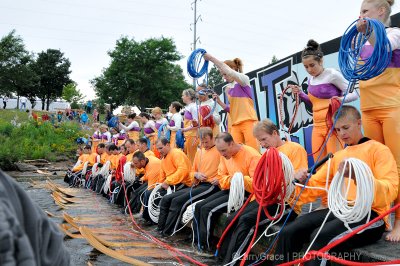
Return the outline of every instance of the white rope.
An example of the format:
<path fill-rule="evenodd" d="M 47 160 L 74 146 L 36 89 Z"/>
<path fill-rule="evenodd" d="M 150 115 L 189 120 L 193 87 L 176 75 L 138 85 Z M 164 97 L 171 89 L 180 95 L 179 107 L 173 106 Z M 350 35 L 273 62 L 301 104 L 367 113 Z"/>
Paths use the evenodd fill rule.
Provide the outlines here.
<path fill-rule="evenodd" d="M 108 193 L 110 190 L 110 186 L 112 178 L 112 174 L 109 174 L 106 178 L 104 185 L 104 186 L 103 190 L 105 194 L 109 194 Z"/>
<path fill-rule="evenodd" d="M 161 183 L 156 183 L 152 185 L 147 187 L 147 189 L 142 192 L 139 197 L 140 203 L 141 201 L 142 206 L 148 208 L 148 205 L 144 204 L 143 197 L 143 196 L 145 193 L 147 191 L 156 186 L 160 184 Z"/>
<path fill-rule="evenodd" d="M 92 168 L 92 176 L 95 177 L 100 173 L 101 168 L 99 166 L 98 168 L 98 163 L 95 163 Z"/>
<path fill-rule="evenodd" d="M 299 183 L 295 183 L 296 186 L 303 187 L 309 189 L 314 189 L 326 191 L 328 193 L 329 180 L 330 174 L 331 158 L 328 159 L 327 173 L 326 178 L 325 187 L 317 187 L 307 186 Z M 308 212 L 311 212 L 312 205 L 310 207 L 310 211 Z"/>
<path fill-rule="evenodd" d="M 268 234 L 269 229 L 276 224 L 278 224 L 282 218 L 283 216 L 282 214 L 278 219 L 274 221 L 270 221 L 269 225 L 267 227 L 264 231 L 257 239 L 253 244 L 251 247 L 251 249 L 260 241 L 262 237 L 270 237 L 278 233 L 280 231 L 276 231 L 272 233 Z M 238 254 L 237 250 L 236 253 L 233 254 L 233 260 L 223 266 L 233 265 L 236 261 L 240 260 L 245 254 L 245 252 L 241 254 Z M 279 214 L 280 210 L 280 209 L 283 206 L 279 205 L 274 216 L 275 217 Z M 284 204 L 282 213 L 285 213 L 285 206 Z"/>
<path fill-rule="evenodd" d="M 83 168 L 81 174 L 83 178 L 86 174 L 89 162 L 88 161 L 84 163 Z"/>
<path fill-rule="evenodd" d="M 295 191 L 295 186 L 293 181 L 294 179 L 294 169 L 293 165 L 290 160 L 284 153 L 280 152 L 279 152 L 282 162 L 282 167 L 286 184 L 286 190 L 285 201 L 287 202 L 293 198 L 292 196 L 294 189 Z"/>
<path fill-rule="evenodd" d="M 136 168 L 133 168 L 131 167 L 132 163 L 130 162 L 126 162 L 123 168 L 124 174 L 123 172 L 124 178 L 124 180 L 129 182 L 133 182 L 135 180 L 136 176 Z"/>
<path fill-rule="evenodd" d="M 243 205 L 244 199 L 245 190 L 244 187 L 244 178 L 242 173 L 240 172 L 236 172 L 233 176 L 231 180 L 230 189 L 229 193 L 228 206 L 227 205 L 228 211 L 227 210 L 228 215 L 231 211 L 238 211 L 241 207 Z"/>
<path fill-rule="evenodd" d="M 149 197 L 148 211 L 149 215 L 149 216 L 154 223 L 158 223 L 158 220 L 160 212 L 160 206 L 156 204 L 155 205 L 155 200 L 160 199 L 163 197 L 159 192 L 160 189 L 162 189 L 161 184 L 158 184 L 152 191 Z M 171 187 L 168 187 L 167 191 L 167 195 L 172 193 L 172 191 Z"/>
<path fill-rule="evenodd" d="M 343 173 L 336 173 L 330 185 L 328 196 L 328 207 L 337 218 L 344 222 L 345 226 L 351 231 L 349 224 L 359 222 L 368 216 L 366 223 L 369 223 L 372 204 L 374 199 L 374 177 L 371 170 L 367 164 L 359 159 L 351 158 L 345 160 Z M 356 183 L 356 198 L 348 200 L 348 193 L 353 182 L 352 177 Z M 348 178 L 344 176 L 345 170 L 348 166 L 349 172 Z"/>
<path fill-rule="evenodd" d="M 358 223 L 367 216 L 368 216 L 366 223 L 369 223 L 372 204 L 374 199 L 374 177 L 371 170 L 367 164 L 360 160 L 355 158 L 349 158 L 344 161 L 343 171 L 341 173 L 337 172 L 333 178 L 329 188 L 328 197 L 328 203 L 329 211 L 317 233 L 305 253 L 306 255 L 314 243 L 326 222 L 328 216 L 332 213 L 339 219 L 341 220 L 349 231 L 353 231 L 348 224 L 353 223 Z M 349 199 L 349 190 L 353 183 L 352 178 L 355 179 L 356 185 L 356 199 Z M 348 177 L 344 175 L 348 167 Z"/>
<path fill-rule="evenodd" d="M 200 200 L 195 202 L 189 205 L 186 209 L 182 216 L 182 218 L 181 220 L 183 224 L 186 224 L 192 220 L 194 215 L 194 211 L 196 204 L 202 201 L 203 199 Z"/>
<path fill-rule="evenodd" d="M 107 161 L 101 168 L 99 172 L 99 174 L 100 174 L 104 177 L 106 177 L 109 173 L 109 171 L 111 166 L 111 162 L 109 161 Z"/>

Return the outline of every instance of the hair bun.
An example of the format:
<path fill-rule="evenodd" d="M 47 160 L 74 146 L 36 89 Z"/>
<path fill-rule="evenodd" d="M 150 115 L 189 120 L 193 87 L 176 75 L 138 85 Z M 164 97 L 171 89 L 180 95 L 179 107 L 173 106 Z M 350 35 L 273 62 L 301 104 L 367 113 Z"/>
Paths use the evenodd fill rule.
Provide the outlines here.
<path fill-rule="evenodd" d="M 320 45 L 315 40 L 311 39 L 307 42 L 307 48 L 309 49 L 318 50 Z"/>
<path fill-rule="evenodd" d="M 389 6 L 393 6 L 394 5 L 394 1 L 396 0 L 386 0 L 389 5 Z"/>

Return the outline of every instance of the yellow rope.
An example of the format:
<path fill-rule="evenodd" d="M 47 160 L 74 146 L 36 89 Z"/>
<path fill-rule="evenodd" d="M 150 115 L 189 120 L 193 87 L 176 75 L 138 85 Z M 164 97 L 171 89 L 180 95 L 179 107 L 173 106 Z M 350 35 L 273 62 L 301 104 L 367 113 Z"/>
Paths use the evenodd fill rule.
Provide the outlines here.
<path fill-rule="evenodd" d="M 110 249 L 103 245 L 93 236 L 88 228 L 84 227 L 80 227 L 79 230 L 81 233 L 90 244 L 95 248 L 101 252 L 107 255 L 117 259 L 124 262 L 139 266 L 147 266 L 152 265 L 136 259 L 132 258 L 119 253 L 114 250 Z"/>

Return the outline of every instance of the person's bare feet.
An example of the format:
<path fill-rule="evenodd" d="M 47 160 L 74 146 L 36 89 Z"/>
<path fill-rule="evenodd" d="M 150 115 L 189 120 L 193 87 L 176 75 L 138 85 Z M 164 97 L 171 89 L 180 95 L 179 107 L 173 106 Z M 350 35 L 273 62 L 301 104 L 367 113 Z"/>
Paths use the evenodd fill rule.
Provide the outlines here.
<path fill-rule="evenodd" d="M 400 242 L 400 220 L 396 220 L 393 229 L 385 236 L 386 241 L 395 242 Z"/>

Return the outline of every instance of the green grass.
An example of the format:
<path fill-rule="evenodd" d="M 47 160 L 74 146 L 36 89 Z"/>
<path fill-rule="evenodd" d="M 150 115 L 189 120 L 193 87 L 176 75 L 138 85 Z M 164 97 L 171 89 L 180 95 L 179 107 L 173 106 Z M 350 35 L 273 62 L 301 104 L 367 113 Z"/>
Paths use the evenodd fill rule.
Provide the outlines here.
<path fill-rule="evenodd" d="M 4 170 L 9 170 L 13 169 L 13 163 L 27 159 L 46 159 L 50 161 L 54 161 L 61 157 L 73 157 L 77 146 L 75 140 L 83 134 L 78 124 L 74 122 L 64 122 L 55 127 L 49 122 L 36 122 L 28 119 L 28 113 L 11 110 L 0 110 L 0 141 L 1 145 L 0 154 L 0 168 Z M 11 123 L 12 120 L 16 120 L 14 124 Z"/>

